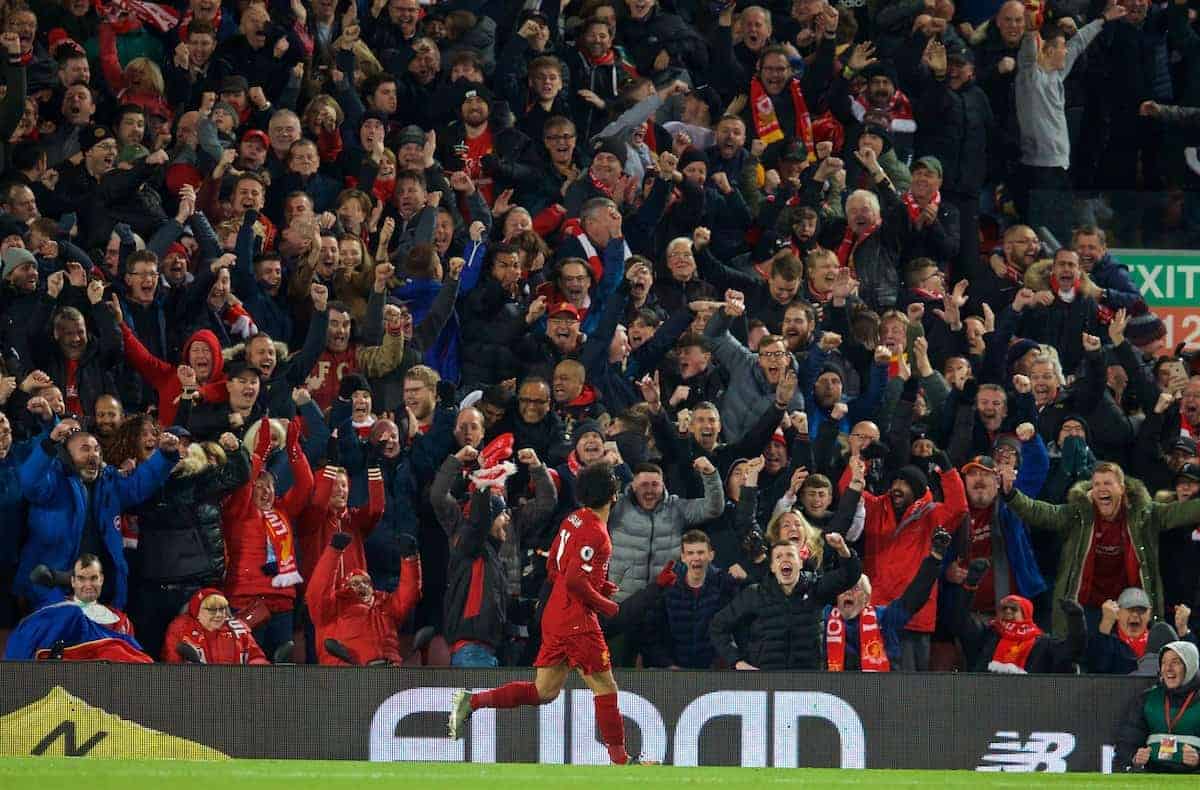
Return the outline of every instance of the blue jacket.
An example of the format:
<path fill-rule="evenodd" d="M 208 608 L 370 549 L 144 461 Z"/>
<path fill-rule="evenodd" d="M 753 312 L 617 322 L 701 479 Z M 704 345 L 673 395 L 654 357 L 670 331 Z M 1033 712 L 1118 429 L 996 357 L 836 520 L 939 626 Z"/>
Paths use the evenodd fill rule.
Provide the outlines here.
<path fill-rule="evenodd" d="M 244 214 L 244 221 L 236 242 L 237 262 L 231 270 L 231 287 L 235 295 L 240 298 L 261 332 L 276 340 L 291 344 L 294 326 L 287 298 L 287 280 L 281 285 L 277 296 L 272 296 L 262 284 L 257 281 L 254 272 L 255 239 L 253 227 L 259 216 L 257 212 L 249 211 Z"/>
<path fill-rule="evenodd" d="M 997 496 L 992 522 L 994 536 L 998 530 L 1004 540 L 1004 553 L 1017 587 L 1016 593 L 1031 600 L 1049 588 L 1039 569 L 1028 529 L 1021 519 L 1011 510 L 1002 496 Z M 1022 444 L 1022 457 L 1014 487 L 1029 497 L 1035 497 L 1044 484 L 1049 468 L 1049 456 L 1045 445 L 1039 434 L 1035 433 L 1034 438 Z M 956 541 L 946 555 L 946 563 L 954 561 L 959 545 Z M 1001 591 L 997 588 L 998 597 Z"/>
<path fill-rule="evenodd" d="M 1106 253 L 1104 257 L 1097 262 L 1088 274 L 1094 284 L 1108 292 L 1104 304 L 1114 310 L 1122 308 L 1132 308 L 1134 304 L 1142 299 L 1140 289 L 1132 282 L 1128 266 L 1119 262 L 1111 253 Z"/>
<path fill-rule="evenodd" d="M 738 590 L 735 580 L 723 570 L 712 565 L 707 568 L 705 580 L 697 595 L 687 584 L 686 567 L 677 561 L 675 568 L 677 583 L 662 591 L 659 611 L 655 623 L 655 639 L 651 640 L 651 660 L 654 665 L 667 667 L 672 665 L 692 669 L 711 669 L 718 654 L 708 633 L 713 616 L 728 604 Z"/>
<path fill-rule="evenodd" d="M 49 433 L 48 429 L 39 436 L 32 451 L 18 472 L 22 494 L 30 503 L 27 540 L 21 551 L 14 591 L 26 597 L 35 608 L 64 599 L 62 590 L 34 585 L 29 581 L 30 570 L 43 563 L 53 570 L 70 571 L 78 554 L 85 522 L 86 495 L 83 482 L 53 451 L 47 452 Z M 140 465 L 126 478 L 113 466 L 105 466 L 94 484 L 92 502 L 97 522 L 114 567 L 105 571 L 113 574 L 115 580 L 114 607 L 126 607 L 128 566 L 123 551 L 122 537 L 117 526 L 120 514 L 146 501 L 162 486 L 178 459 L 178 454 L 157 451 Z"/>
<path fill-rule="evenodd" d="M 907 624 L 912 617 L 912 613 L 908 611 L 900 597 L 888 604 L 875 606 L 877 622 L 884 641 L 885 652 L 894 670 L 898 669 L 902 654 L 901 637 Z M 861 656 L 859 617 L 845 621 L 845 656 L 846 666 L 861 665 L 861 659 L 852 663 L 851 656 Z M 827 625 L 833 607 L 826 606 L 824 612 L 824 621 Z"/>

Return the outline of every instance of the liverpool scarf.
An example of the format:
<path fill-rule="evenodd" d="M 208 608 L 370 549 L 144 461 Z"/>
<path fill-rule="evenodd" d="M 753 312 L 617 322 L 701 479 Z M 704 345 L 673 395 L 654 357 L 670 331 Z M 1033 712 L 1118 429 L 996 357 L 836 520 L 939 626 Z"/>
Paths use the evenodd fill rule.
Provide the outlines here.
<path fill-rule="evenodd" d="M 996 620 L 991 625 L 1000 638 L 994 651 L 992 659 L 988 666 L 989 671 L 999 673 L 1022 674 L 1026 673 L 1026 663 L 1037 639 L 1044 631 L 1031 621 L 1011 622 Z"/>
<path fill-rule="evenodd" d="M 887 657 L 883 638 L 879 627 L 877 613 L 873 606 L 867 605 L 858 616 L 860 667 L 863 672 L 890 672 L 890 663 Z M 845 623 L 838 609 L 834 606 L 831 610 L 826 629 L 827 669 L 832 672 L 845 671 Z"/>
<path fill-rule="evenodd" d="M 1119 640 L 1128 646 L 1136 658 L 1140 658 L 1145 654 L 1148 642 L 1149 630 L 1144 630 L 1139 638 L 1131 636 L 1118 626 L 1116 628 L 1116 635 Z"/>
<path fill-rule="evenodd" d="M 907 210 L 910 222 L 915 223 L 920 215 L 922 208 L 910 191 L 902 195 L 902 200 Z M 930 201 L 935 211 L 935 216 L 940 207 L 941 197 L 938 189 L 934 194 Z"/>
<path fill-rule="evenodd" d="M 894 93 L 890 105 L 886 108 L 882 108 L 887 112 L 891 119 L 889 132 L 898 133 L 915 133 L 917 127 L 909 98 L 901 91 L 897 89 Z M 851 104 L 851 111 L 857 122 L 862 123 L 869 108 L 862 94 L 854 98 Z"/>
<path fill-rule="evenodd" d="M 598 251 L 588 237 L 578 221 L 568 221 L 563 228 L 564 233 L 570 234 L 578 240 L 584 251 L 589 269 L 592 273 L 594 282 L 598 283 L 602 281 L 604 273 L 604 267 Z M 623 262 L 628 260 L 633 255 L 627 243 L 622 238 L 623 252 Z"/>
<path fill-rule="evenodd" d="M 283 588 L 295 586 L 303 581 L 298 569 L 295 556 L 292 530 L 286 519 L 274 509 L 262 511 L 263 521 L 267 535 L 267 556 L 268 564 L 275 563 L 277 570 L 276 574 L 272 579 L 272 587 Z"/>
<path fill-rule="evenodd" d="M 757 138 L 768 145 L 785 139 L 774 105 L 774 101 L 766 92 L 759 78 L 756 76 L 751 79 L 750 96 L 751 115 Z M 815 146 L 810 114 L 798 80 L 792 79 L 789 84 L 795 119 L 794 137 L 801 140 L 805 143 L 810 163 L 815 161 Z"/>
<path fill-rule="evenodd" d="M 844 268 L 849 267 L 853 273 L 854 268 L 853 261 L 853 252 L 877 231 L 881 223 L 877 223 L 868 228 L 861 238 L 856 238 L 851 226 L 847 225 L 843 239 L 836 252 L 840 265 Z"/>

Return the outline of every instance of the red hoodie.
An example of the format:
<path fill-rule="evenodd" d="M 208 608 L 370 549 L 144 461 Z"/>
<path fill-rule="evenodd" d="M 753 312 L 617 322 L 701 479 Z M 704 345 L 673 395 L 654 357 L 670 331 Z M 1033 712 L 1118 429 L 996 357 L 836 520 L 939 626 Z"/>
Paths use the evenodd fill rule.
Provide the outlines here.
<path fill-rule="evenodd" d="M 932 534 L 939 526 L 954 535 L 968 509 L 962 481 L 958 471 L 953 469 L 940 475 L 944 502 L 934 502 L 928 489 L 909 506 L 898 523 L 889 495 L 876 496 L 866 491 L 862 492 L 862 501 L 866 510 L 864 568 L 872 583 L 872 603 L 877 606 L 887 604 L 900 597 L 917 573 L 923 560 L 929 553 Z M 927 604 L 914 614 L 907 626 L 908 630 L 931 633 L 935 626 L 937 588 L 936 584 L 930 594 Z M 850 477 L 848 467 L 839 485 L 839 491 L 845 493 Z"/>
<path fill-rule="evenodd" d="M 230 618 L 217 630 L 211 631 L 203 627 L 198 619 L 201 602 L 210 595 L 223 595 L 219 590 L 212 588 L 202 588 L 193 594 L 189 602 L 187 613 L 178 615 L 170 624 L 163 644 L 162 661 L 169 663 L 182 663 L 183 659 L 175 652 L 179 642 L 186 642 L 198 649 L 205 663 L 218 664 L 265 665 L 269 663 L 263 652 L 256 642 L 249 627 L 238 618 Z"/>
<path fill-rule="evenodd" d="M 346 570 L 366 567 L 364 541 L 375 528 L 383 514 L 386 503 L 386 495 L 381 471 L 375 467 L 368 470 L 368 502 L 366 507 L 345 508 L 338 513 L 328 506 L 330 492 L 337 474 L 332 467 L 324 467 L 316 473 L 310 502 L 295 522 L 300 571 L 305 580 L 311 579 L 323 548 L 337 531 L 351 534 L 352 542 L 342 553 L 342 560 L 337 566 L 336 581 L 339 585 L 344 579 Z"/>
<path fill-rule="evenodd" d="M 421 575 L 419 559 L 416 555 L 402 559 L 399 587 L 391 595 L 377 590 L 369 602 L 364 602 L 338 577 L 343 554 L 331 546 L 326 546 L 308 585 L 306 600 L 315 628 L 317 652 L 320 664 L 345 666 L 344 662 L 327 653 L 323 644 L 327 638 L 336 639 L 344 645 L 359 665 L 382 658 L 395 666 L 401 663 L 397 631 L 418 603 L 421 595 Z M 357 568 L 348 568 L 342 578 L 365 572 Z"/>
<path fill-rule="evenodd" d="M 178 378 L 176 367 L 154 356 L 140 341 L 126 323 L 121 322 L 125 358 L 138 374 L 157 391 L 159 399 L 158 404 L 159 424 L 165 427 L 172 425 L 177 412 L 182 388 Z M 209 349 L 213 357 L 212 370 L 206 382 L 200 382 L 200 392 L 206 401 L 220 401 L 227 398 L 221 346 L 214 333 L 206 328 L 191 335 L 181 348 L 181 359 L 186 363 L 191 345 L 197 342 L 204 343 Z"/>

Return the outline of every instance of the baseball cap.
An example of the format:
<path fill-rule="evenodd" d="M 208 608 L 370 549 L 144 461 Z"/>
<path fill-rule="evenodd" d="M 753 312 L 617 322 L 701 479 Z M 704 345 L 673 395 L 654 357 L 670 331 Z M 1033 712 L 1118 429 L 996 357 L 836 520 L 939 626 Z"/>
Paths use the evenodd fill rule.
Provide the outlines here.
<path fill-rule="evenodd" d="M 229 93 L 244 92 L 248 91 L 248 83 L 246 77 L 239 75 L 231 75 L 224 78 L 220 85 L 219 93 Z"/>
<path fill-rule="evenodd" d="M 396 143 L 395 147 L 399 148 L 407 144 L 411 144 L 421 146 L 425 145 L 425 134 L 421 127 L 414 125 L 408 125 L 401 129 L 396 139 Z"/>
<path fill-rule="evenodd" d="M 270 140 L 268 134 L 262 130 L 258 129 L 250 129 L 243 134 L 240 142 L 254 141 L 258 142 L 265 148 L 270 149 Z"/>
<path fill-rule="evenodd" d="M 164 429 L 164 432 L 171 434 L 181 439 L 191 439 L 192 435 L 188 429 L 179 425 L 173 425 Z"/>
<path fill-rule="evenodd" d="M 917 159 L 912 166 L 911 170 L 915 170 L 918 168 L 925 168 L 937 174 L 939 178 L 943 178 L 943 168 L 939 159 L 933 156 L 924 156 Z"/>
<path fill-rule="evenodd" d="M 243 360 L 235 360 L 225 367 L 226 378 L 231 379 L 244 374 L 251 374 L 261 379 L 263 374 L 258 368 Z"/>
<path fill-rule="evenodd" d="M 565 314 L 570 315 L 574 320 L 579 321 L 581 317 L 578 308 L 569 302 L 562 302 L 549 310 L 547 314 L 547 318 Z"/>
<path fill-rule="evenodd" d="M 1200 482 L 1200 465 L 1192 463 L 1186 463 L 1175 473 L 1175 480 L 1177 481 L 1182 478 L 1198 482 Z"/>
<path fill-rule="evenodd" d="M 963 474 L 975 469 L 993 473 L 997 471 L 997 465 L 992 457 L 985 455 L 975 455 L 960 469 Z"/>
<path fill-rule="evenodd" d="M 1123 590 L 1117 600 L 1118 606 L 1122 609 L 1128 609 L 1139 608 L 1150 609 L 1152 608 L 1150 599 L 1146 592 L 1140 588 L 1130 587 Z"/>
<path fill-rule="evenodd" d="M 970 48 L 960 45 L 955 47 L 947 53 L 947 62 L 956 62 L 960 64 L 969 64 L 973 65 L 975 61 L 974 55 Z"/>
<path fill-rule="evenodd" d="M 133 143 L 124 146 L 119 153 L 118 161 L 122 163 L 134 162 L 149 156 L 149 151 L 145 146 L 138 143 Z"/>
<path fill-rule="evenodd" d="M 1190 455 L 1197 455 L 1197 443 L 1195 439 L 1185 436 L 1180 436 L 1171 444 L 1170 451 L 1173 452 L 1177 451 L 1184 452 Z"/>

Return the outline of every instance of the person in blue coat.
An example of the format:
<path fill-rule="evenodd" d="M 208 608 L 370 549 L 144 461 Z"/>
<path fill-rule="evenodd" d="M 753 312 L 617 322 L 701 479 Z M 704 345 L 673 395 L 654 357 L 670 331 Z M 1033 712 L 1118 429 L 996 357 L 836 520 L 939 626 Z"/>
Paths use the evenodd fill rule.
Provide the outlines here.
<path fill-rule="evenodd" d="M 72 420 L 65 420 L 45 427 L 18 473 L 22 495 L 29 501 L 28 537 L 21 549 L 14 591 L 35 608 L 63 600 L 62 590 L 31 584 L 29 572 L 40 563 L 56 571 L 71 571 L 75 558 L 85 552 L 100 556 L 105 568 L 112 568 L 100 599 L 123 610 L 127 602 L 128 570 L 118 526 L 120 514 L 144 502 L 160 488 L 179 459 L 179 438 L 164 430 L 157 450 L 127 476 L 104 463 L 98 440 Z"/>

